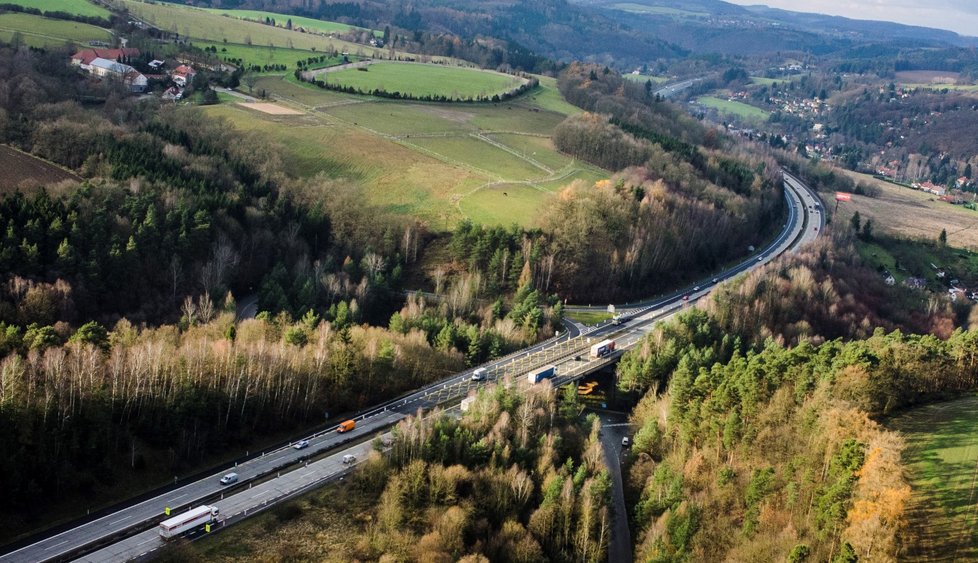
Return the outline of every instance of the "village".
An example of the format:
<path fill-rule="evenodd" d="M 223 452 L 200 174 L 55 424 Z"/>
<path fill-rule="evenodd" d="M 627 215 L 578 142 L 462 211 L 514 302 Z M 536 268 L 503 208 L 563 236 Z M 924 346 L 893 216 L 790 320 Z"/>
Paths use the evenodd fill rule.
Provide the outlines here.
<path fill-rule="evenodd" d="M 98 79 L 116 80 L 122 84 L 134 95 L 145 95 L 150 92 L 153 84 L 162 84 L 165 88 L 161 97 L 165 100 L 175 101 L 183 98 L 186 91 L 191 88 L 197 72 L 186 62 L 178 60 L 172 68 L 168 61 L 155 59 L 145 61 L 139 49 L 126 47 L 112 48 L 91 47 L 77 52 L 71 56 L 71 64 Z M 133 65 L 144 66 L 148 72 L 142 72 Z"/>

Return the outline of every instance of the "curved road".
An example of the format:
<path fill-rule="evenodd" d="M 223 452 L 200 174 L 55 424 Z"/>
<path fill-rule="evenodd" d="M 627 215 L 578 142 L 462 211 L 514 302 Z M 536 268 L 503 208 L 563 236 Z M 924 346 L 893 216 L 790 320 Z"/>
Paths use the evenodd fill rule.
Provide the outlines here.
<path fill-rule="evenodd" d="M 308 437 L 309 447 L 298 451 L 287 445 L 235 465 L 233 470 L 239 474 L 239 483 L 230 489 L 223 488 L 217 481 L 229 468 L 144 501 L 138 502 L 105 516 L 84 523 L 1 556 L 0 561 L 34 562 L 67 559 L 89 546 L 120 538 L 109 546 L 86 557 L 90 561 L 124 560 L 141 556 L 160 547 L 162 542 L 154 528 L 132 535 L 132 531 L 154 525 L 163 519 L 163 508 L 170 507 L 176 514 L 203 503 L 217 504 L 225 515 L 254 511 L 336 477 L 349 468 L 336 462 L 345 454 L 354 451 L 361 455 L 369 444 L 360 444 L 333 451 L 350 441 L 365 440 L 420 409 L 429 409 L 440 405 L 455 404 L 483 383 L 471 381 L 471 369 L 379 406 L 355 416 L 357 429 L 344 434 L 335 433 L 335 426 Z M 558 384 L 610 363 L 611 357 L 599 362 L 576 362 L 583 350 L 585 355 L 590 339 L 585 336 L 613 335 L 624 349 L 633 345 L 658 322 L 671 317 L 688 305 L 708 294 L 711 283 L 642 304 L 628 312 L 623 327 L 608 322 L 584 329 L 579 337 L 572 325 L 564 334 L 484 365 L 489 371 L 489 380 L 495 380 L 506 374 L 520 375 L 539 365 L 560 362 Z M 816 197 L 798 181 L 786 175 L 785 196 L 788 202 L 789 216 L 782 233 L 765 249 L 718 276 L 719 281 L 766 263 L 820 234 L 824 222 Z M 256 480 L 286 469 L 296 469 L 257 485 Z M 332 451 L 322 459 L 310 463 L 309 457 Z M 298 484 L 287 486 L 282 484 L 287 477 Z"/>

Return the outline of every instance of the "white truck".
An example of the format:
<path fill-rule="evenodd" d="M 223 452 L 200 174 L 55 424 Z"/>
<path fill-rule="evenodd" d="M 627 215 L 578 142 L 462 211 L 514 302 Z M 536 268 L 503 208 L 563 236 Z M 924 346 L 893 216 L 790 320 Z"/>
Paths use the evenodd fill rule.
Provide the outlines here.
<path fill-rule="evenodd" d="M 609 354 L 615 350 L 616 342 L 613 340 L 604 340 L 591 346 L 590 351 L 590 357 L 594 359 L 603 357 Z"/>
<path fill-rule="evenodd" d="M 162 538 L 167 539 L 176 537 L 183 533 L 217 521 L 217 517 L 219 513 L 219 508 L 215 506 L 203 505 L 163 521 L 159 526 L 159 533 Z"/>

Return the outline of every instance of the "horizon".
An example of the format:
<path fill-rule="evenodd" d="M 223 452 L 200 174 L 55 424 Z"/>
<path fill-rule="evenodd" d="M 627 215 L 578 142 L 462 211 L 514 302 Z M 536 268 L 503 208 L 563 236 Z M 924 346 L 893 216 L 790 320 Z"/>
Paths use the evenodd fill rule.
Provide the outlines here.
<path fill-rule="evenodd" d="M 840 16 L 852 19 L 882 21 L 951 31 L 963 36 L 978 36 L 978 3 L 973 3 L 968 0 L 934 0 L 926 6 L 922 6 L 915 0 L 874 0 L 870 2 L 853 2 L 849 0 L 807 0 L 803 3 L 793 0 L 725 0 L 731 3 L 742 6 L 760 5 L 798 12 Z"/>

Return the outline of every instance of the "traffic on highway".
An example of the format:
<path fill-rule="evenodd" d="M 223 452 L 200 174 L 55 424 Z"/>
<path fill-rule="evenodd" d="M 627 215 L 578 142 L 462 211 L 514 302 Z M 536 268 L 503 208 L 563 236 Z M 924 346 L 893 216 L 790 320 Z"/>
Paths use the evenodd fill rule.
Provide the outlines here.
<path fill-rule="evenodd" d="M 219 527 L 229 518 L 240 518 L 341 476 L 370 452 L 370 440 L 407 416 L 441 406 L 457 406 L 472 390 L 505 377 L 526 381 L 527 373 L 544 374 L 552 365 L 553 371 L 539 379 L 553 379 L 554 386 L 566 383 L 609 365 L 654 327 L 707 295 L 716 284 L 764 264 L 815 239 L 825 226 L 818 198 L 796 178 L 786 173 L 784 190 L 788 211 L 786 223 L 777 237 L 763 249 L 734 266 L 688 288 L 654 300 L 628 306 L 617 319 L 582 328 L 567 322 L 568 330 L 558 336 L 472 370 L 468 370 L 397 399 L 383 403 L 344 422 L 234 464 L 199 480 L 193 481 L 50 536 L 0 556 L 0 561 L 27 562 L 66 560 L 81 556 L 84 561 L 128 560 L 159 548 L 165 541 L 157 529 L 163 521 L 204 505 L 216 510 L 200 510 L 200 518 Z M 604 349 L 595 355 L 594 346 L 604 344 Z"/>

